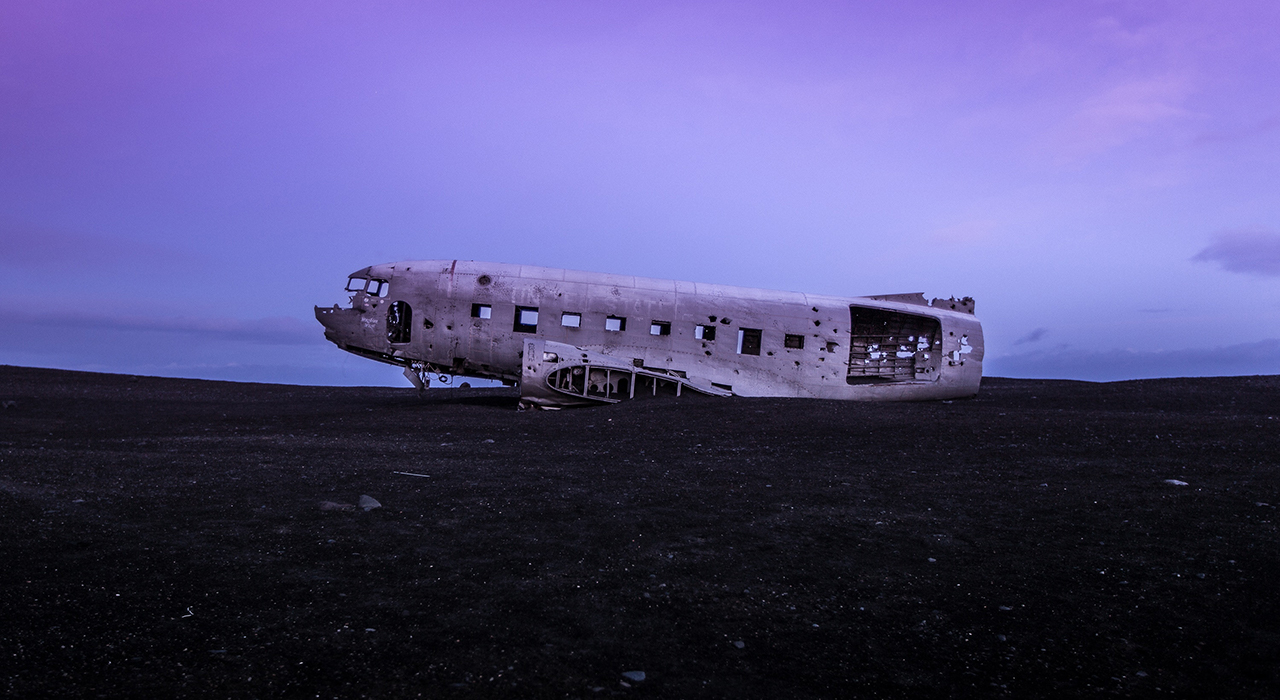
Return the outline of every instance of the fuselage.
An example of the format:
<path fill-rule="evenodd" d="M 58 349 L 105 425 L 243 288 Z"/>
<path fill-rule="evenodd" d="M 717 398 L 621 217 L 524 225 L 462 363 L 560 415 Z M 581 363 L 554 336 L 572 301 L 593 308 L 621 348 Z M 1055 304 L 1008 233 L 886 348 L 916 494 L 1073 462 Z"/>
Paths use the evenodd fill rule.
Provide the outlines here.
<path fill-rule="evenodd" d="M 645 378 L 672 377 L 687 387 L 721 394 L 867 400 L 955 399 L 976 394 L 980 382 L 983 351 L 982 332 L 970 299 L 926 300 L 919 294 L 848 298 L 496 263 L 439 260 L 398 262 L 371 266 L 350 275 L 350 307 L 315 308 L 328 340 L 355 354 L 423 371 L 491 378 L 522 384 L 522 393 L 541 403 L 579 403 L 570 388 L 568 364 L 602 367 L 625 373 L 623 388 L 629 396 Z M 606 393 L 618 399 L 617 377 L 611 373 Z"/>

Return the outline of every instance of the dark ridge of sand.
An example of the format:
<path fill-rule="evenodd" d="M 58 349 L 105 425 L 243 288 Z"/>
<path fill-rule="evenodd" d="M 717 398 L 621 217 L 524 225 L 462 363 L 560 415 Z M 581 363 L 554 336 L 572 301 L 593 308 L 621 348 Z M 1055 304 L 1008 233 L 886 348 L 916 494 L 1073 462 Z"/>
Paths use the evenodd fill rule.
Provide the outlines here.
<path fill-rule="evenodd" d="M 1271 698 L 1280 696 L 1280 542 L 1280 376 L 1172 379 L 1108 383 L 989 379 L 973 401 L 898 404 L 766 399 L 658 398 L 595 409 L 517 412 L 512 390 L 413 390 L 244 384 L 0 367 L 0 692 L 15 697 L 203 696 L 208 697 L 943 697 L 1182 696 Z M 342 509 L 365 493 L 382 503 L 378 510 Z"/>

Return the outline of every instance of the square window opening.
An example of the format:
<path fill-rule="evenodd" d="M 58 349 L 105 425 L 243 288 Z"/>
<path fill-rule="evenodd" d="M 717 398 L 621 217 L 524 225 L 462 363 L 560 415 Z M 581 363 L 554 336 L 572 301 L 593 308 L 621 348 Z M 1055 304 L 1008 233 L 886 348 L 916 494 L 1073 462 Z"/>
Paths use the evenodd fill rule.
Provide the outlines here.
<path fill-rule="evenodd" d="M 535 307 L 524 307 L 516 306 L 513 328 L 513 332 L 535 333 L 538 320 L 538 309 Z"/>
<path fill-rule="evenodd" d="M 605 331 L 620 332 L 625 331 L 627 318 L 609 315 L 605 321 Z"/>
<path fill-rule="evenodd" d="M 716 326 L 710 325 L 695 325 L 695 338 L 699 340 L 710 341 L 714 341 L 716 333 Z"/>
<path fill-rule="evenodd" d="M 472 318 L 491 319 L 491 305 L 476 303 L 472 305 L 471 314 Z"/>
<path fill-rule="evenodd" d="M 670 322 L 658 321 L 656 320 L 651 322 L 650 335 L 657 336 L 669 336 L 671 331 L 671 326 Z"/>
<path fill-rule="evenodd" d="M 577 328 L 581 328 L 581 314 L 574 312 L 564 312 L 562 315 L 562 319 L 561 323 L 562 327 Z"/>
<path fill-rule="evenodd" d="M 804 345 L 804 336 L 800 335 L 786 334 L 784 341 L 784 347 L 791 349 L 803 349 Z"/>
<path fill-rule="evenodd" d="M 737 350 L 738 354 L 756 355 L 760 355 L 761 347 L 762 329 L 739 328 Z"/>

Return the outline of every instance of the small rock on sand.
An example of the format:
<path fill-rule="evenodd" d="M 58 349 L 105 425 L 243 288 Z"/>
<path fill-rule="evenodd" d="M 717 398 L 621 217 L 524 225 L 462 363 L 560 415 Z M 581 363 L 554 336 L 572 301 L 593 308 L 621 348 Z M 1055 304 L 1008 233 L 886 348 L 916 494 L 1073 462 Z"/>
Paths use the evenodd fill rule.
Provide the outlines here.
<path fill-rule="evenodd" d="M 358 502 L 359 506 L 366 512 L 383 506 L 378 501 L 370 496 L 366 495 L 361 495 Z"/>

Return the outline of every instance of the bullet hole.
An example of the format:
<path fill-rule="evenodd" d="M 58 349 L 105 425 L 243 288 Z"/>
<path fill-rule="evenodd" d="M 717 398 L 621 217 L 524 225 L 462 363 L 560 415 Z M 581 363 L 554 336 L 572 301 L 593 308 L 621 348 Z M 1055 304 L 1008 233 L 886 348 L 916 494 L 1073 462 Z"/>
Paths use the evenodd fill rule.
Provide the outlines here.
<path fill-rule="evenodd" d="M 492 282 L 492 278 L 488 274 L 482 275 L 477 278 L 477 283 L 483 286 L 487 286 Z"/>

